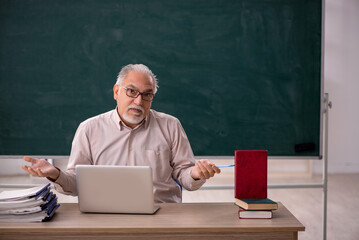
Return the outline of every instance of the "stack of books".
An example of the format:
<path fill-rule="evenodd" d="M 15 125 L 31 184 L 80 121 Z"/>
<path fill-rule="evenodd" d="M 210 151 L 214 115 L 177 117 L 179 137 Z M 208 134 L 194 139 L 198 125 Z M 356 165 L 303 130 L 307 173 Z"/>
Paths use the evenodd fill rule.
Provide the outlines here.
<path fill-rule="evenodd" d="M 57 202 L 57 197 L 50 189 L 50 184 L 49 184 L 22 190 L 5 191 L 0 193 L 0 222 L 42 222 L 51 220 L 51 219 L 55 213 L 56 209 L 60 206 Z"/>
<path fill-rule="evenodd" d="M 263 150 L 237 150 L 235 153 L 235 205 L 239 206 L 238 213 L 239 219 L 271 219 L 273 216 L 272 211 L 278 209 L 278 204 L 267 197 L 267 151 Z"/>
<path fill-rule="evenodd" d="M 236 198 L 235 203 L 239 208 L 238 213 L 238 217 L 241 219 L 271 219 L 273 216 L 272 211 L 277 209 L 278 208 L 277 203 L 268 198 L 263 198 L 261 199 L 237 199 Z"/>

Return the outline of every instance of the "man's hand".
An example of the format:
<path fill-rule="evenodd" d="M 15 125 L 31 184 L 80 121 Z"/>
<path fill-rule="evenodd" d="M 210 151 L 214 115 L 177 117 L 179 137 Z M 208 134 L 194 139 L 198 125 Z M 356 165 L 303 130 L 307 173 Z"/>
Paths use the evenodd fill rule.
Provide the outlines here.
<path fill-rule="evenodd" d="M 191 172 L 191 177 L 196 180 L 201 179 L 208 179 L 214 176 L 215 173 L 218 173 L 217 174 L 221 172 L 219 168 L 209 160 L 205 159 L 197 161 Z"/>
<path fill-rule="evenodd" d="M 60 171 L 50 163 L 43 159 L 38 159 L 26 156 L 25 155 L 24 160 L 33 164 L 32 166 L 28 166 L 24 165 L 21 166 L 25 171 L 32 175 L 40 177 L 46 177 L 51 179 L 55 181 L 58 177 L 60 173 Z"/>

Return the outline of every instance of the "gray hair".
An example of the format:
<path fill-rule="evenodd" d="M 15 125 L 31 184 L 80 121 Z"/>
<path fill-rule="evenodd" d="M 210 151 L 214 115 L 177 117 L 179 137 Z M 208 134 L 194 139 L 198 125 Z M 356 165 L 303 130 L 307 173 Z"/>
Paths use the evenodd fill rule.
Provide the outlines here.
<path fill-rule="evenodd" d="M 139 72 L 144 74 L 148 76 L 155 87 L 154 92 L 155 93 L 157 92 L 158 86 L 158 82 L 157 78 L 148 67 L 142 64 L 128 64 L 122 68 L 118 75 L 116 84 L 121 86 L 123 81 L 130 72 L 133 71 Z"/>

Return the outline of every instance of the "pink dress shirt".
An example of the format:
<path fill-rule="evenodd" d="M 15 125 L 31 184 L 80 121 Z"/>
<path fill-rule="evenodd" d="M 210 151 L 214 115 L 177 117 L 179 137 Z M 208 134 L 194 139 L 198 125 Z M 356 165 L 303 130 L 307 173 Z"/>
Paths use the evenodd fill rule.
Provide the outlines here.
<path fill-rule="evenodd" d="M 133 129 L 126 126 L 121 120 L 116 109 L 85 120 L 79 125 L 72 143 L 72 147 L 67 169 L 66 171 L 61 171 L 59 177 L 54 184 L 57 191 L 67 194 L 77 195 L 75 170 L 75 166 L 79 164 L 104 165 L 151 166 L 153 175 L 154 192 L 155 202 L 181 202 L 181 191 L 179 186 L 173 179 L 177 179 L 182 186 L 188 190 L 196 190 L 204 184 L 205 180 L 195 180 L 189 175 L 195 163 L 194 155 L 187 137 L 178 119 L 169 115 L 151 110 L 146 118 L 140 125 Z"/>

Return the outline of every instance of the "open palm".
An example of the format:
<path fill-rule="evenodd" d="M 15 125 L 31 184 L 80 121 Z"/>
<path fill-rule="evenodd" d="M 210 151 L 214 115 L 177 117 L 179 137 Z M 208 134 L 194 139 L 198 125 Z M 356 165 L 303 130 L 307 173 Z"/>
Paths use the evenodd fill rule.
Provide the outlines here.
<path fill-rule="evenodd" d="M 24 165 L 22 167 L 25 171 L 32 175 L 40 177 L 49 177 L 56 180 L 59 174 L 59 170 L 56 168 L 51 164 L 45 160 L 43 159 L 38 159 L 26 156 L 24 158 L 25 161 L 32 163 L 32 166 L 28 166 Z"/>

